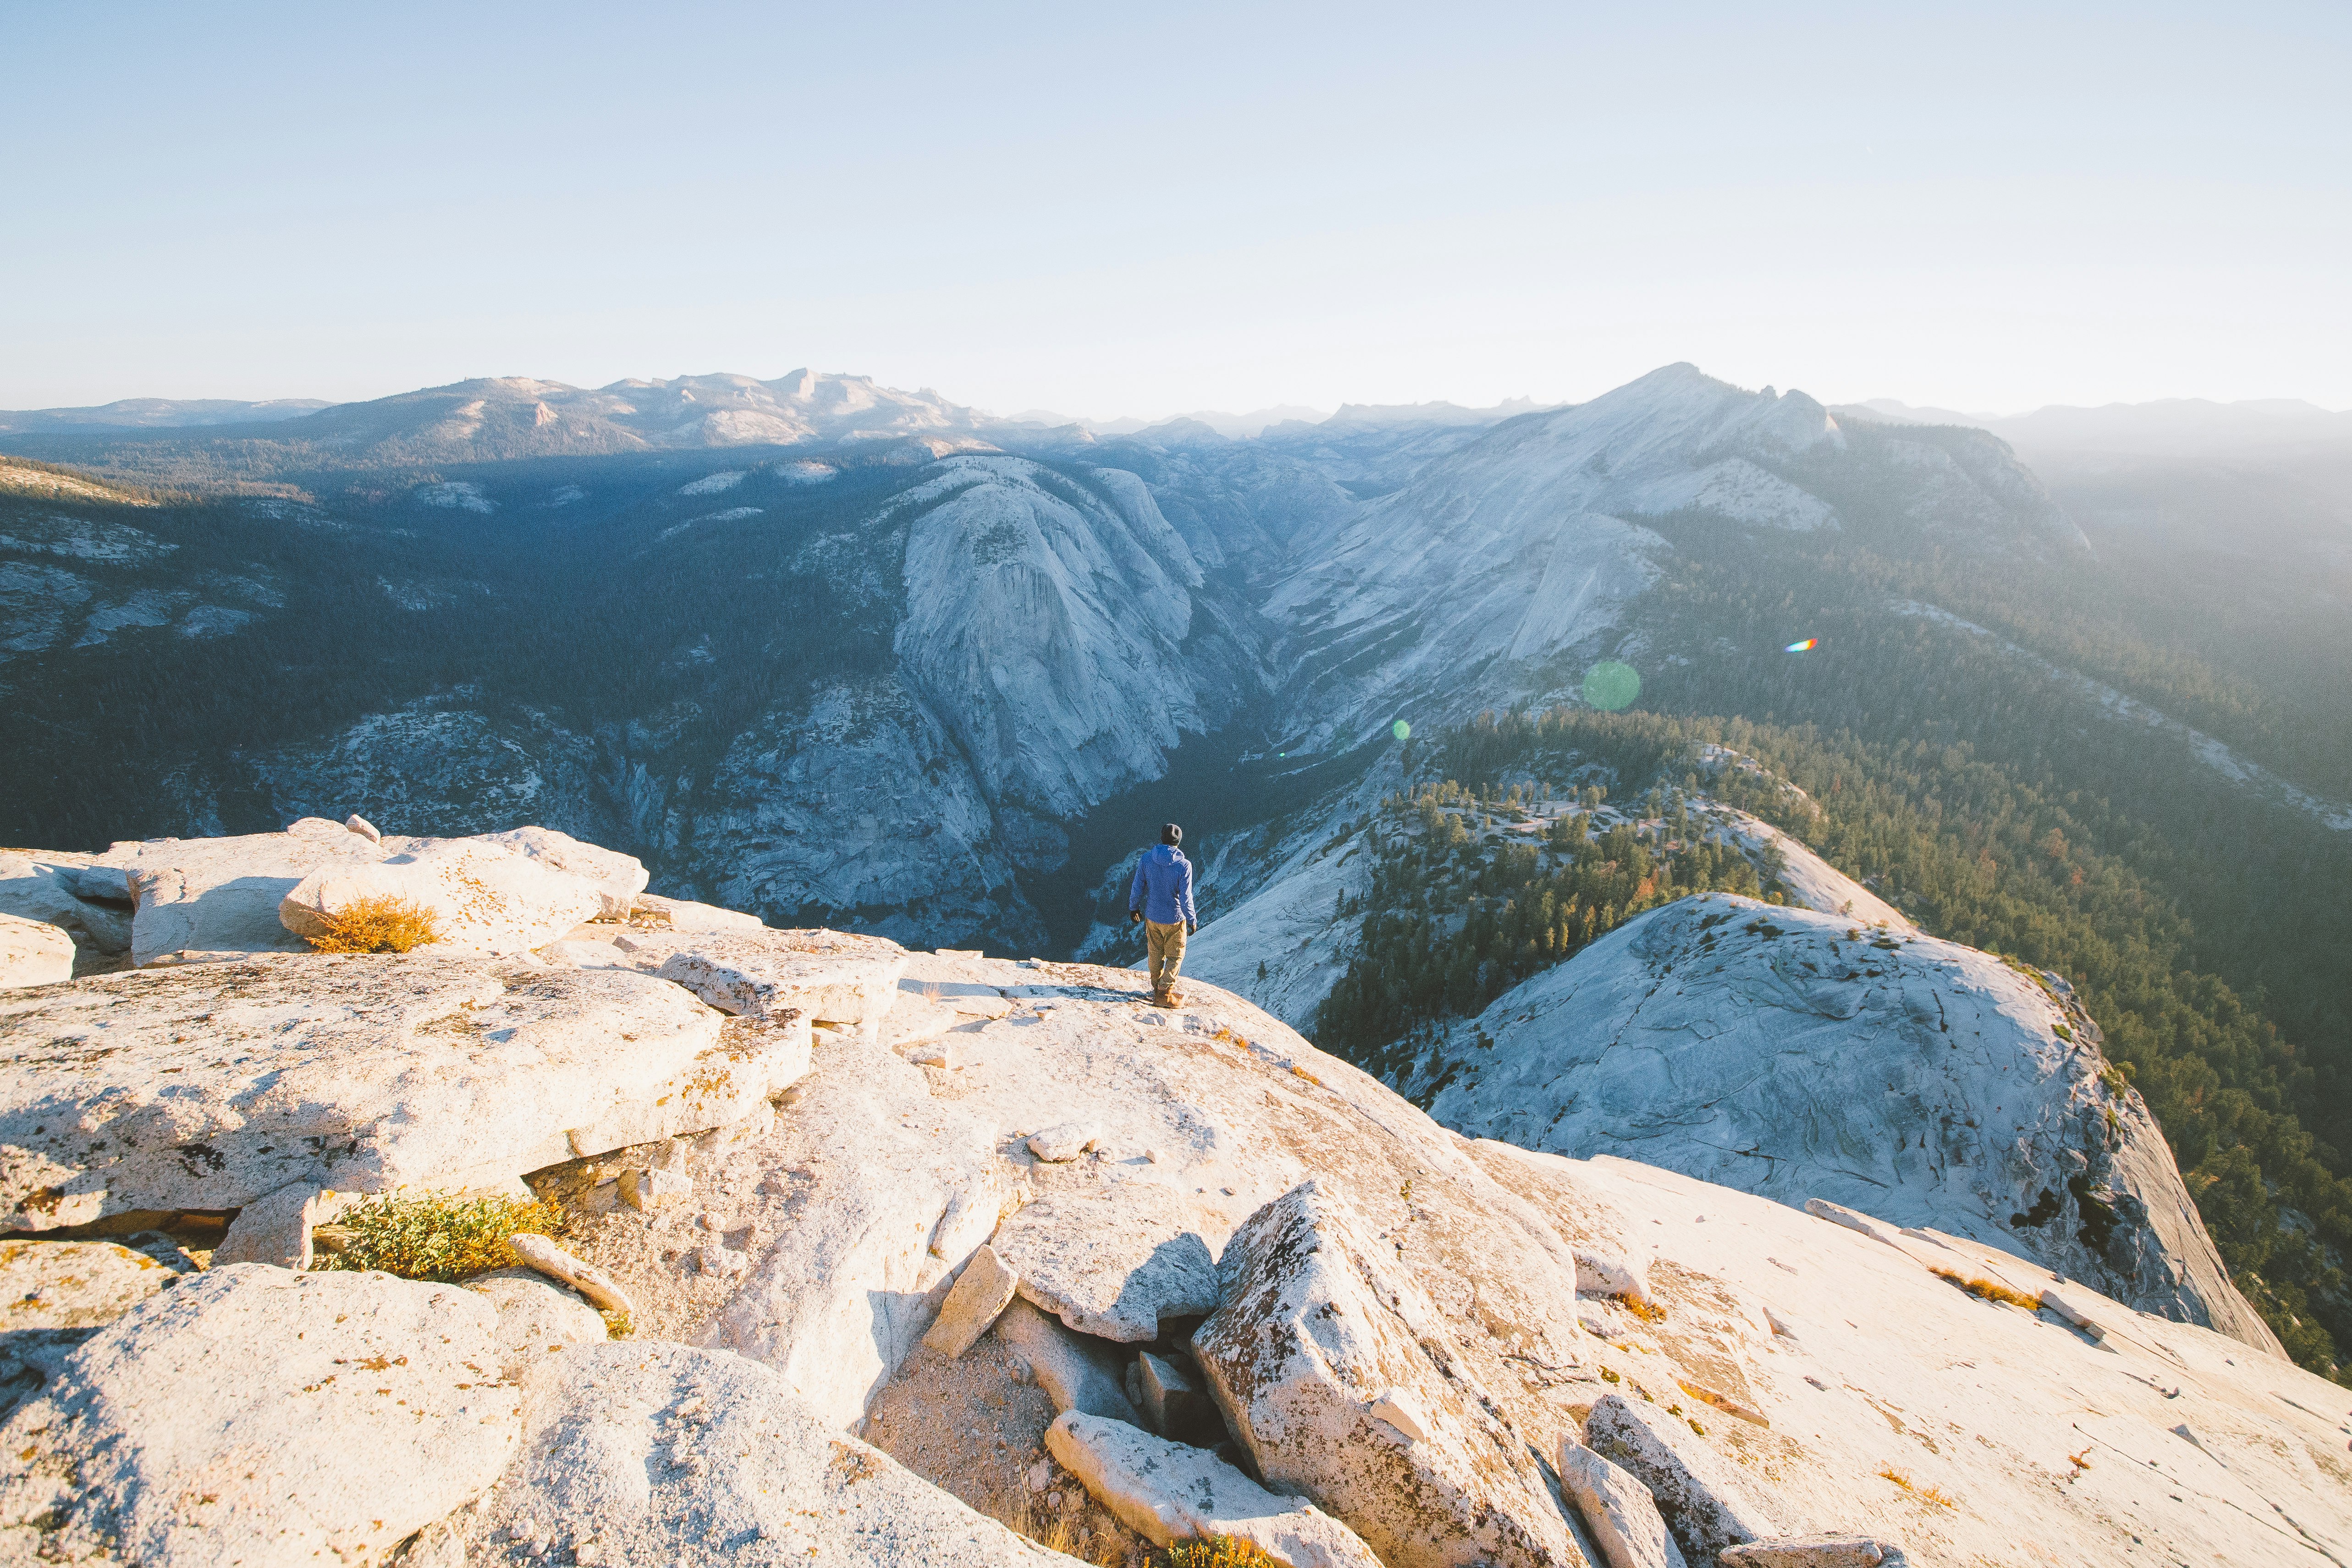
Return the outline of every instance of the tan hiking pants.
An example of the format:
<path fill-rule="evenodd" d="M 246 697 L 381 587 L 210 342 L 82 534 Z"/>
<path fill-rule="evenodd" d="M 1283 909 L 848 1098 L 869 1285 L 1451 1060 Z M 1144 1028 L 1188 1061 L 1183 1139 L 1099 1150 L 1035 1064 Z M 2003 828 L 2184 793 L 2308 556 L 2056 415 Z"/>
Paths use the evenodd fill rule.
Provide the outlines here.
<path fill-rule="evenodd" d="M 1146 919 L 1145 924 L 1151 988 L 1156 994 L 1171 990 L 1175 984 L 1186 947 L 1187 929 L 1182 921 L 1164 925 Z"/>

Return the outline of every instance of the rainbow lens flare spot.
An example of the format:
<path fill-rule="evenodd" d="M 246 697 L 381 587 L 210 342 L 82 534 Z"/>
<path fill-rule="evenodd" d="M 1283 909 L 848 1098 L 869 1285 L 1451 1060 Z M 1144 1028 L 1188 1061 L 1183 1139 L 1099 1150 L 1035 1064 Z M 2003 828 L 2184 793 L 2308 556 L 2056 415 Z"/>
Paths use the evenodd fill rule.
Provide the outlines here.
<path fill-rule="evenodd" d="M 1792 653 L 1810 651 L 1816 647 L 1819 640 L 1815 638 L 1807 638 L 1786 645 L 1783 652 Z"/>

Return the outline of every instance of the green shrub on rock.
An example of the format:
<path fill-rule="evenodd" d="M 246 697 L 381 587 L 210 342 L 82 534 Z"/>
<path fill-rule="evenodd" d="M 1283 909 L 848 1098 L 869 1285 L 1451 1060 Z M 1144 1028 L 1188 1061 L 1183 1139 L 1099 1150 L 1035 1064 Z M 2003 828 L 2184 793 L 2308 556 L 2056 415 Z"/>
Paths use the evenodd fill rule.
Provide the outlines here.
<path fill-rule="evenodd" d="M 341 1248 L 321 1259 L 317 1267 L 332 1270 L 379 1270 L 406 1279 L 449 1282 L 494 1269 L 521 1264 L 508 1241 L 515 1233 L 552 1234 L 562 1222 L 561 1213 L 547 1203 L 493 1195 L 430 1192 L 388 1194 L 368 1199 L 342 1216 L 335 1226 Z"/>

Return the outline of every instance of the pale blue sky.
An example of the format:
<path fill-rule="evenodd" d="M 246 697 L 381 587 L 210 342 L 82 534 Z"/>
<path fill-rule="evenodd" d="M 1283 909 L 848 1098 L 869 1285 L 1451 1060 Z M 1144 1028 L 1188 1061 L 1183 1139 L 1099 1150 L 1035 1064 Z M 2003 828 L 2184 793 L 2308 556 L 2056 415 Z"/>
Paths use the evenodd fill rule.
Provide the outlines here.
<path fill-rule="evenodd" d="M 692 371 L 853 371 L 1003 412 L 1035 405 L 1098 417 L 1293 402 L 1584 398 L 1675 359 L 1743 383 L 1989 409 L 2188 395 L 2352 401 L 2352 6 L 2335 5 L 1521 6 L 945 7 L 506 5 L 9 5 L 0 9 L 8 212 L 0 243 L 0 407 L 57 406 L 134 395 L 362 398 L 480 374 L 533 374 L 582 384 Z"/>

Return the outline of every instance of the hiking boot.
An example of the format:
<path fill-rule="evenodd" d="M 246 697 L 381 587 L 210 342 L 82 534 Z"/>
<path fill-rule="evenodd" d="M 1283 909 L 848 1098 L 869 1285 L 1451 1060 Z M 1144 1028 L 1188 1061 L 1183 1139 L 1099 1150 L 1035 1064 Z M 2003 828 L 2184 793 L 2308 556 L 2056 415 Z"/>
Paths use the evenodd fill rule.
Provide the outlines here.
<path fill-rule="evenodd" d="M 1172 989 L 1160 994 L 1157 1004 L 1161 1007 L 1172 1009 L 1180 1006 L 1182 999 L 1181 995 Z"/>

